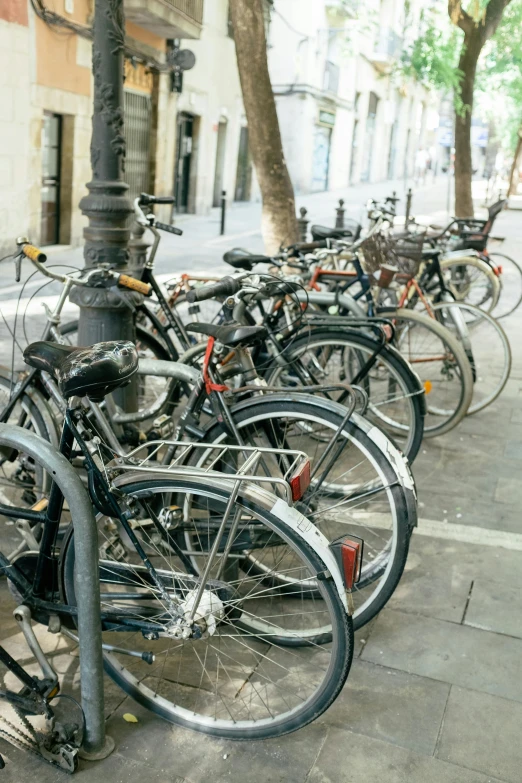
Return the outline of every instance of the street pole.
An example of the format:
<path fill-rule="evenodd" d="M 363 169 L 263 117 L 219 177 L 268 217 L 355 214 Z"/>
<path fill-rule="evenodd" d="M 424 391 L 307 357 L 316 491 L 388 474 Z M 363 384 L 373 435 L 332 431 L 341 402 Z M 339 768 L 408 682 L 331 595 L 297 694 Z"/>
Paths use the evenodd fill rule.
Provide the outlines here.
<path fill-rule="evenodd" d="M 127 267 L 130 230 L 128 219 L 133 210 L 127 194 L 128 186 L 123 180 L 125 153 L 123 93 L 124 41 L 125 32 L 124 25 L 123 0 L 96 0 L 94 15 L 92 65 L 94 81 L 94 104 L 92 122 L 91 156 L 92 180 L 87 184 L 88 194 L 80 201 L 80 208 L 90 221 L 84 232 L 85 243 L 84 252 L 85 269 L 105 266 L 124 272 Z M 88 345 L 107 340 L 135 340 L 134 304 L 137 300 L 136 295 L 119 289 L 75 287 L 70 297 L 80 308 L 78 345 Z M 127 410 L 135 410 L 137 406 L 137 387 L 135 383 L 116 393 L 117 402 Z"/>

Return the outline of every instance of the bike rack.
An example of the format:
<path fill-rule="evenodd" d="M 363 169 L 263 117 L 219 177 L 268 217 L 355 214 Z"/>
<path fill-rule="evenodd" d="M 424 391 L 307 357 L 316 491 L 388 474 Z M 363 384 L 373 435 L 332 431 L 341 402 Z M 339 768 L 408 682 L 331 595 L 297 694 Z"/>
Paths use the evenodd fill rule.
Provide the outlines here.
<path fill-rule="evenodd" d="M 75 533 L 74 537 L 76 562 L 76 585 L 80 657 L 81 699 L 85 722 L 85 731 L 80 756 L 88 760 L 100 760 L 107 757 L 114 749 L 115 741 L 105 733 L 102 638 L 101 630 L 97 527 L 90 499 L 76 471 L 62 454 L 49 443 L 34 433 L 18 426 L 2 424 L 0 428 L 0 446 L 6 446 L 26 452 L 53 477 L 62 492 L 71 512 Z"/>

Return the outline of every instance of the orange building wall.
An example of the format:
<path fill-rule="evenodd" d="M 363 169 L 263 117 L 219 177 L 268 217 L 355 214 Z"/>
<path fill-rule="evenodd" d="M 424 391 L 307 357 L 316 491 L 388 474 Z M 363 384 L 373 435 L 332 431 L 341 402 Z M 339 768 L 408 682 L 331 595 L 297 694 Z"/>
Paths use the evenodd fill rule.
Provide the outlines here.
<path fill-rule="evenodd" d="M 35 24 L 37 55 L 37 84 L 42 86 L 60 89 L 86 96 L 90 96 L 91 88 L 91 72 L 89 68 L 77 64 L 77 36 L 62 28 L 51 27 L 35 16 Z M 64 0 L 47 0 L 46 4 L 49 9 L 75 22 L 86 25 L 90 23 L 91 5 L 90 0 L 74 0 L 74 14 L 66 14 L 64 6 Z"/>
<path fill-rule="evenodd" d="M 0 0 L 0 19 L 4 20 L 8 22 L 26 26 L 28 25 L 28 21 L 27 4 L 26 0 Z"/>

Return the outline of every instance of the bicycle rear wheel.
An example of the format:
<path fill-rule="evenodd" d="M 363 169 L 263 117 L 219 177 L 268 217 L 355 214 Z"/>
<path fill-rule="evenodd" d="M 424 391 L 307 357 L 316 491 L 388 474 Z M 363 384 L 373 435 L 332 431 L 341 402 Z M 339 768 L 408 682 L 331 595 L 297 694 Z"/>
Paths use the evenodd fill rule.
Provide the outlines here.
<path fill-rule="evenodd" d="M 113 520 L 106 517 L 99 521 L 101 559 L 102 609 L 122 612 L 127 623 L 147 621 L 153 630 L 144 635 L 135 629 L 114 631 L 104 627 L 104 643 L 119 648 L 105 651 L 105 668 L 110 677 L 138 702 L 170 722 L 210 734 L 231 739 L 263 739 L 291 732 L 314 720 L 333 702 L 347 678 L 353 653 L 353 626 L 333 581 L 315 579 L 326 567 L 320 556 L 321 546 L 311 544 L 287 522 L 273 495 L 256 488 L 255 493 L 241 488 L 234 507 L 234 520 L 226 528 L 227 545 L 219 541 L 218 556 L 203 594 L 205 602 L 197 621 L 202 631 L 201 638 L 175 638 L 164 599 L 148 579 L 142 561 Z M 202 571 L 216 533 L 216 525 L 222 518 L 234 483 L 208 478 L 171 478 L 159 473 L 145 478 L 136 473 L 118 480 L 119 489 L 134 499 L 135 529 L 140 530 L 142 543 L 169 595 L 187 605 L 198 582 L 180 551 L 174 552 L 174 536 L 180 541 L 185 533 L 201 544 L 195 555 Z M 238 559 L 253 545 L 261 561 L 277 552 L 282 573 L 291 572 L 296 584 L 294 595 L 283 595 L 279 587 L 269 588 L 262 580 L 237 568 Z M 61 562 L 62 590 L 68 603 L 76 604 L 74 580 L 74 535 L 71 529 L 62 547 Z M 159 519 L 165 533 L 175 507 L 176 518 L 170 547 L 154 521 Z M 319 645 L 327 634 L 331 642 Z M 312 581 L 313 592 L 306 587 Z"/>
<path fill-rule="evenodd" d="M 360 332 L 337 329 L 306 330 L 282 350 L 283 365 L 273 362 L 263 374 L 269 385 L 296 386 L 296 391 L 302 383 L 297 372 L 297 362 L 310 379 L 310 383 L 327 385 L 346 382 L 359 384 L 368 395 L 369 403 L 365 416 L 398 445 L 411 463 L 417 455 L 423 436 L 424 406 L 424 389 L 403 357 L 390 346 L 381 347 L 376 340 Z M 345 395 L 341 392 L 328 393 L 331 398 L 342 402 Z"/>
<path fill-rule="evenodd" d="M 312 479 L 309 489 L 296 506 L 331 541 L 343 534 L 353 534 L 364 538 L 365 546 L 361 579 L 353 593 L 355 609 L 353 618 L 355 630 L 364 625 L 378 613 L 390 598 L 402 574 L 407 557 L 411 530 L 416 524 L 416 505 L 413 481 L 405 460 L 380 430 L 355 413 L 343 426 L 347 409 L 336 403 L 312 395 L 275 393 L 238 404 L 231 409 L 235 426 L 243 445 L 283 449 L 296 449 L 305 452 L 311 460 Z M 269 584 L 294 589 L 292 578 L 279 573 L 276 561 L 260 563 L 254 550 L 245 561 L 245 568 L 265 576 Z M 255 472 L 272 477 L 284 476 L 289 466 L 283 457 L 266 454 Z M 210 424 L 202 440 L 211 443 L 234 443 L 219 423 Z M 230 455 L 218 465 L 223 472 L 236 472 L 238 465 Z M 194 458 L 194 463 L 203 468 L 215 455 L 215 451 Z"/>

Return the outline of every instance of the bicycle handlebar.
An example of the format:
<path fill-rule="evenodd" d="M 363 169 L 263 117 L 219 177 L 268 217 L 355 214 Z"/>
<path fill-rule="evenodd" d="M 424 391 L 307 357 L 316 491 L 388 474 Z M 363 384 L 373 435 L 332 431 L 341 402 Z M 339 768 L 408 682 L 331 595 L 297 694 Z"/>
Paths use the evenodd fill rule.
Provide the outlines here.
<path fill-rule="evenodd" d="M 191 303 L 198 302 L 221 296 L 230 296 L 236 294 L 241 288 L 241 283 L 238 279 L 227 276 L 220 281 L 216 283 L 199 287 L 191 290 L 186 295 L 187 301 Z"/>
<path fill-rule="evenodd" d="M 165 224 L 161 222 L 155 221 L 154 225 L 157 229 L 171 233 L 177 235 L 182 235 L 183 231 L 176 227 L 169 224 Z"/>
<path fill-rule="evenodd" d="M 317 249 L 328 248 L 328 240 L 319 240 L 314 242 L 304 243 L 296 243 L 288 248 L 289 251 L 304 252 L 312 251 Z"/>
<path fill-rule="evenodd" d="M 44 263 L 47 259 L 47 255 L 44 253 L 37 247 L 29 243 L 23 243 L 20 249 L 22 254 L 31 260 L 40 263 Z"/>
<path fill-rule="evenodd" d="M 171 204 L 175 203 L 175 198 L 172 196 L 155 196 L 145 193 L 141 193 L 138 200 L 140 205 L 165 204 Z"/>

